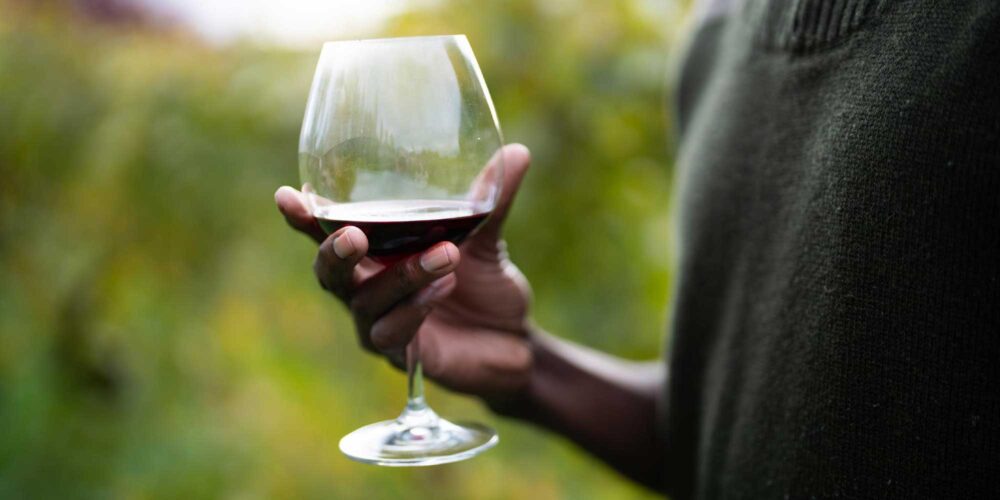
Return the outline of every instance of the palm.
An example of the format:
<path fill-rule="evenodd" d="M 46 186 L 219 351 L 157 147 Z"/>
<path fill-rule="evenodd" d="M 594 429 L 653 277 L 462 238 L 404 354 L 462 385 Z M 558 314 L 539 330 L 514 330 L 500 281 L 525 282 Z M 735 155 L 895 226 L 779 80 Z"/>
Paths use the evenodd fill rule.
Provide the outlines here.
<path fill-rule="evenodd" d="M 527 149 L 522 146 L 509 146 L 504 150 L 506 166 L 504 192 L 492 216 L 480 230 L 460 247 L 461 260 L 455 272 L 456 284 L 451 294 L 436 305 L 420 327 L 419 338 L 422 364 L 426 375 L 440 384 L 453 390 L 485 396 L 505 393 L 519 388 L 524 384 L 532 359 L 527 337 L 527 317 L 531 294 L 530 286 L 524 276 L 508 258 L 501 230 L 516 192 L 530 161 Z"/>
<path fill-rule="evenodd" d="M 462 260 L 455 273 L 457 279 L 454 291 L 436 306 L 420 328 L 421 356 L 426 374 L 439 383 L 454 390 L 479 394 L 508 391 L 520 384 L 526 363 L 530 362 L 530 355 L 525 335 L 525 326 L 530 297 L 530 287 L 521 272 L 508 260 L 502 241 L 498 242 L 488 227 L 462 246 Z"/>

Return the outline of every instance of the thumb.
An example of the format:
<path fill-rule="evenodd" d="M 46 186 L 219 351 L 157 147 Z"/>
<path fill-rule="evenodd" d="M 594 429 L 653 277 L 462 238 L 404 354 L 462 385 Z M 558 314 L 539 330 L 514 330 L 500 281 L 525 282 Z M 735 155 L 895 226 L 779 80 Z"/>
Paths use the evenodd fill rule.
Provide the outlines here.
<path fill-rule="evenodd" d="M 485 244 L 492 247 L 500 239 L 502 226 L 507 216 L 520 184 L 528 169 L 531 160 L 528 148 L 521 144 L 511 144 L 504 146 L 501 150 L 503 170 L 503 181 L 500 195 L 492 214 L 485 224 L 469 242 L 476 244 Z M 487 167 L 487 171 L 494 167 L 498 159 L 495 156 Z"/>

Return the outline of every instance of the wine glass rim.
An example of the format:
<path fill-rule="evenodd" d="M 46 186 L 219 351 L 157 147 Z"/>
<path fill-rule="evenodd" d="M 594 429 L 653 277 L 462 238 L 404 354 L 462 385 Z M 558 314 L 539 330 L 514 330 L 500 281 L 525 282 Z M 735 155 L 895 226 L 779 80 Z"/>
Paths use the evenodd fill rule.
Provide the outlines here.
<path fill-rule="evenodd" d="M 351 39 L 327 41 L 323 43 L 324 47 L 332 45 L 354 43 L 390 43 L 420 41 L 429 41 L 441 39 L 466 39 L 466 34 L 446 34 L 444 35 L 410 36 L 396 37 L 388 37 L 361 39 Z"/>

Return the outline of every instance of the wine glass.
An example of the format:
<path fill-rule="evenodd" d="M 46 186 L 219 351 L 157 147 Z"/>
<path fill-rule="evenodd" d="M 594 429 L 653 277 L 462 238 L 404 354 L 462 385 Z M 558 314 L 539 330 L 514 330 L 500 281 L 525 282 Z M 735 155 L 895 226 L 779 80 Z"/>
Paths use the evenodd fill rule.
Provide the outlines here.
<path fill-rule="evenodd" d="M 311 88 L 300 137 L 298 166 L 309 209 L 327 233 L 348 225 L 360 228 L 369 240 L 368 256 L 373 265 L 387 266 L 445 240 L 458 244 L 479 227 L 492 211 L 500 193 L 502 178 L 501 136 L 495 110 L 475 57 L 465 35 L 451 35 L 330 42 L 324 44 Z M 499 442 L 495 430 L 477 423 L 452 423 L 438 416 L 424 401 L 418 334 L 407 347 L 408 402 L 398 418 L 361 427 L 340 440 L 340 450 L 353 460 L 387 466 L 417 466 L 447 463 L 471 458 Z"/>

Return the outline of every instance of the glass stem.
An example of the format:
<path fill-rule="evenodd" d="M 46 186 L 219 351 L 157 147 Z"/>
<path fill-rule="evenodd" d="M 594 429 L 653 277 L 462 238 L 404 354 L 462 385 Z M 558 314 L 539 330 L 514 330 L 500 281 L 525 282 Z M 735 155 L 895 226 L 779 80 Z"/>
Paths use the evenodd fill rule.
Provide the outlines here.
<path fill-rule="evenodd" d="M 424 396 L 424 390 L 422 368 L 420 358 L 419 335 L 416 335 L 411 341 L 407 347 L 406 359 L 408 376 L 408 400 L 405 408 L 396 421 L 406 429 L 396 438 L 401 442 L 422 442 L 436 435 L 440 418 L 426 403 Z"/>
<path fill-rule="evenodd" d="M 415 335 L 411 340 L 407 347 L 406 357 L 408 381 L 408 393 L 407 410 L 412 411 L 418 411 L 428 409 L 424 397 L 424 391 L 422 365 L 420 358 L 419 335 Z"/>

